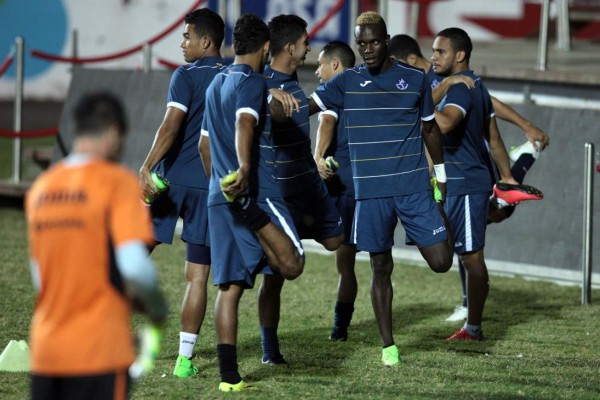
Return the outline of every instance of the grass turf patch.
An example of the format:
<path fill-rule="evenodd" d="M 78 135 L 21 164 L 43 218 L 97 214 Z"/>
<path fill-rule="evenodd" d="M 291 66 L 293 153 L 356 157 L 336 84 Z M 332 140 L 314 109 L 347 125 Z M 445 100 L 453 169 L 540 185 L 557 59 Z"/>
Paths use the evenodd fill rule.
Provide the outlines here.
<path fill-rule="evenodd" d="M 443 322 L 460 300 L 460 281 L 457 273 L 435 274 L 428 269 L 396 263 L 393 275 L 394 293 L 394 335 L 400 350 L 403 366 L 388 369 L 381 364 L 381 344 L 369 297 L 370 268 L 367 262 L 358 262 L 356 267 L 359 289 L 356 307 L 347 342 L 330 342 L 327 338 L 331 328 L 338 275 L 332 257 L 308 253 L 304 274 L 294 282 L 286 282 L 282 295 L 282 312 L 279 332 L 282 351 L 290 367 L 267 367 L 260 363 L 261 352 L 256 300 L 259 277 L 254 290 L 247 290 L 241 301 L 238 343 L 238 361 L 242 375 L 260 390 L 234 395 L 247 399 L 284 398 L 321 399 L 378 399 L 382 398 L 431 399 L 445 398 L 478 399 L 597 399 L 600 395 L 600 347 L 596 344 L 600 307 L 596 304 L 580 306 L 580 288 L 559 286 L 551 283 L 492 276 L 483 327 L 486 340 L 480 342 L 458 343 L 444 341 L 461 324 Z M 161 245 L 152 254 L 171 310 L 162 352 L 152 373 L 134 386 L 131 399 L 200 399 L 224 398 L 217 390 L 219 379 L 212 310 L 217 289 L 210 285 L 207 315 L 196 348 L 194 363 L 201 371 L 197 376 L 184 381 L 171 375 L 178 350 L 179 310 L 184 289 L 183 268 L 185 248 L 180 240 L 171 246 Z M 0 257 L 0 348 L 4 349 L 11 339 L 27 339 L 34 295 L 29 274 L 25 220 L 19 207 L 2 207 L 0 211 L 0 239 L 2 246 Z M 0 399 L 26 399 L 29 395 L 28 374 L 0 372 Z M 133 324 L 138 325 L 144 319 L 136 315 Z M 600 291 L 594 290 L 591 299 L 598 299 Z"/>

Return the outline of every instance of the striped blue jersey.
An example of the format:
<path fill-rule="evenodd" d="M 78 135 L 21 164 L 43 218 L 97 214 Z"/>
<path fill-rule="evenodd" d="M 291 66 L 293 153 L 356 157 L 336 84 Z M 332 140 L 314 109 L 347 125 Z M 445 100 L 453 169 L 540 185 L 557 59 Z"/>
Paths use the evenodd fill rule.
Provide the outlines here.
<path fill-rule="evenodd" d="M 227 202 L 221 191 L 219 180 L 230 172 L 239 169 L 235 141 L 236 120 L 241 113 L 249 113 L 257 119 L 257 125 L 254 132 L 248 193 L 253 197 L 259 199 L 281 197 L 274 174 L 271 137 L 264 134 L 264 115 L 267 107 L 266 100 L 266 87 L 264 77 L 253 70 L 250 66 L 243 64 L 237 64 L 229 67 L 217 75 L 206 91 L 207 104 L 202 127 L 202 134 L 209 137 L 212 164 L 211 169 L 208 204 L 213 205 Z"/>
<path fill-rule="evenodd" d="M 453 85 L 449 88 L 447 93 L 438 106 L 441 111 L 446 107 L 458 107 L 461 111 L 464 117 L 456 128 L 443 136 L 444 156 L 447 178 L 447 195 L 456 195 L 486 192 L 491 191 L 494 180 L 489 168 L 489 162 L 490 156 L 485 141 L 485 133 L 489 124 L 489 120 L 494 116 L 494 112 L 489 93 L 479 78 L 471 71 L 466 71 L 459 73 L 470 77 L 475 80 L 476 86 L 473 90 L 462 84 Z"/>
<path fill-rule="evenodd" d="M 401 63 L 394 63 L 391 68 L 377 75 L 371 75 L 367 67 L 362 65 L 346 70 L 316 89 L 312 96 L 321 109 L 340 108 L 344 110 L 343 123 L 347 133 L 356 199 L 392 197 L 430 190 L 428 166 L 424 151 L 421 122 L 434 120 L 431 90 L 427 84 L 423 71 Z"/>
<path fill-rule="evenodd" d="M 171 78 L 167 99 L 167 107 L 175 107 L 186 113 L 186 118 L 176 139 L 157 167 L 170 183 L 204 189 L 208 189 L 208 179 L 203 170 L 198 150 L 198 143 L 200 136 L 200 132 L 205 106 L 205 93 L 216 74 L 225 68 L 224 60 L 220 58 L 207 57 L 177 68 Z"/>
<path fill-rule="evenodd" d="M 292 118 L 284 122 L 273 121 L 268 113 L 265 124 L 265 133 L 271 135 L 273 143 L 277 181 L 284 196 L 294 195 L 303 191 L 310 185 L 321 180 L 313 158 L 311 150 L 309 112 L 307 98 L 295 76 L 273 70 L 270 66 L 266 66 L 264 72 L 268 89 L 274 88 L 283 90 L 291 94 L 301 102 L 299 112 L 294 112 Z"/>

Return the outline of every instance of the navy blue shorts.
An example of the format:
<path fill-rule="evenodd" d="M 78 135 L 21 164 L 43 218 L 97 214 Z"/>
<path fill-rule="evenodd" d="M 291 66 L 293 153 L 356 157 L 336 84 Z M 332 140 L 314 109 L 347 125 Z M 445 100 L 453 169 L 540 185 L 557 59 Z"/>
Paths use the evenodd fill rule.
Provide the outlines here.
<path fill-rule="evenodd" d="M 445 204 L 445 210 L 451 226 L 455 242 L 455 253 L 460 255 L 465 253 L 479 250 L 484 248 L 488 214 L 489 200 L 490 192 L 453 196 L 447 196 Z"/>
<path fill-rule="evenodd" d="M 344 239 L 343 244 L 354 245 L 352 241 L 352 226 L 356 205 L 356 201 L 352 195 L 341 194 L 337 196 L 329 196 L 334 200 L 336 208 L 342 219 L 343 230 L 344 232 Z"/>
<path fill-rule="evenodd" d="M 310 187 L 305 188 L 305 190 L 294 195 L 284 197 L 285 201 L 297 230 L 302 239 L 314 239 L 318 241 L 342 235 L 344 231 L 342 224 L 342 219 L 335 205 L 333 198 L 329 196 L 326 186 L 320 179 Z"/>
<path fill-rule="evenodd" d="M 352 238 L 358 250 L 370 252 L 381 252 L 389 250 L 393 245 L 394 232 L 399 218 L 406 233 L 406 243 L 424 247 L 432 245 L 447 240 L 447 234 L 443 219 L 429 190 L 408 195 L 384 198 L 364 199 L 357 201 L 352 231 Z"/>
<path fill-rule="evenodd" d="M 274 274 L 268 266 L 266 256 L 260 245 L 255 233 L 232 214 L 229 204 L 219 204 L 208 207 L 209 227 L 212 237 L 217 238 L 211 247 L 211 252 L 213 279 L 214 285 L 219 285 L 234 282 L 243 282 L 243 286 L 252 289 L 257 273 Z M 272 222 L 285 232 L 292 240 L 301 255 L 304 251 L 301 242 L 285 204 L 281 199 L 267 199 L 256 202 L 268 214 Z"/>
<path fill-rule="evenodd" d="M 207 206 L 208 190 L 190 187 L 174 184 L 170 184 L 168 190 L 162 194 L 151 203 L 151 211 L 153 219 L 154 232 L 156 241 L 163 243 L 171 244 L 172 242 L 178 218 L 181 217 L 183 221 L 183 228 L 181 238 L 183 241 L 199 245 L 210 246 L 210 237 L 208 227 Z"/>

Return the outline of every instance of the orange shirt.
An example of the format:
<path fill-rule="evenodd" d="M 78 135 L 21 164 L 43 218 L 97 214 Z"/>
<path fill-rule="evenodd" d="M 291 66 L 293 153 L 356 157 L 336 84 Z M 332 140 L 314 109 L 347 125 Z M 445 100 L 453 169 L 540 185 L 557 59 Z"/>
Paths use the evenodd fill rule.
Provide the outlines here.
<path fill-rule="evenodd" d="M 40 291 L 35 308 L 31 328 L 32 373 L 53 375 L 71 375 L 103 373 L 129 367 L 135 357 L 130 326 L 131 304 L 124 294 L 123 282 L 115 264 L 114 249 L 125 242 L 137 240 L 152 244 L 152 229 L 148 209 L 141 201 L 138 180 L 133 174 L 117 164 L 98 159 L 92 159 L 80 164 L 59 163 L 37 179 L 28 193 L 25 204 L 28 224 L 30 255 L 38 264 L 40 276 Z"/>

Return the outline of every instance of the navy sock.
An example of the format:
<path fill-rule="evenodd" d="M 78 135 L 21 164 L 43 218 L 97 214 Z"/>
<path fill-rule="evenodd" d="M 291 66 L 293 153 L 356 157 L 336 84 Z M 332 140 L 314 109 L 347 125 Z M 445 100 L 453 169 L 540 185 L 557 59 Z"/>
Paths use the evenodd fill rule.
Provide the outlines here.
<path fill-rule="evenodd" d="M 231 208 L 245 223 L 252 231 L 257 231 L 267 225 L 271 221 L 269 215 L 259 207 L 254 199 L 248 196 L 244 196 L 241 201 L 238 199 L 231 203 Z"/>
<path fill-rule="evenodd" d="M 233 384 L 239 383 L 242 379 L 238 371 L 237 356 L 237 349 L 235 345 L 221 344 L 217 344 L 217 351 L 220 373 L 222 382 Z"/>
<path fill-rule="evenodd" d="M 535 163 L 535 158 L 530 154 L 522 154 L 512 166 L 511 171 L 513 178 L 521 184 L 523 183 L 526 174 L 531 167 Z"/>
<path fill-rule="evenodd" d="M 261 334 L 261 343 L 263 354 L 263 361 L 271 357 L 277 356 L 280 354 L 278 337 L 277 332 L 278 327 L 266 327 L 260 326 Z"/>
<path fill-rule="evenodd" d="M 340 328 L 346 330 L 350 323 L 353 315 L 354 307 L 353 303 L 341 302 L 337 301 L 335 305 L 334 326 L 336 328 Z"/>

